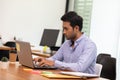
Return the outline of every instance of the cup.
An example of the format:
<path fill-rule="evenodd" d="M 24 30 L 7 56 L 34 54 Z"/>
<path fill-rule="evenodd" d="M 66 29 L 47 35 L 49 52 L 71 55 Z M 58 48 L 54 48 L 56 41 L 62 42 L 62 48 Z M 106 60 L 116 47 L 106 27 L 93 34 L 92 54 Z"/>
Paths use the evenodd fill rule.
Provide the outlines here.
<path fill-rule="evenodd" d="M 16 62 L 17 54 L 15 53 L 10 53 L 9 56 L 9 61 L 12 62 Z"/>

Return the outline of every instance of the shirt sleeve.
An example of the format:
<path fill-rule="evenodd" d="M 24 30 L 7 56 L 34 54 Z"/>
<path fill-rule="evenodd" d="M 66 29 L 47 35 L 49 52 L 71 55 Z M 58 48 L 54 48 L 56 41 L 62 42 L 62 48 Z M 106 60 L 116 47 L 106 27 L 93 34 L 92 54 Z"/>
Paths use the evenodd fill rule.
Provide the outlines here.
<path fill-rule="evenodd" d="M 62 61 L 63 59 L 63 53 L 62 48 L 63 50 L 63 46 L 62 45 L 59 49 L 52 57 L 46 59 L 50 60 L 54 60 L 55 62 L 55 60 Z"/>

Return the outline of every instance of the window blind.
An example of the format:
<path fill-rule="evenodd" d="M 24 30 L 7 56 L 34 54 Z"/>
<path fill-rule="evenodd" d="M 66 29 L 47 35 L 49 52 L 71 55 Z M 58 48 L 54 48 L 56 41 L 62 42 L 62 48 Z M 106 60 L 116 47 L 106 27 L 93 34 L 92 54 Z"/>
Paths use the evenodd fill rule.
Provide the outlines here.
<path fill-rule="evenodd" d="M 90 32 L 91 16 L 92 10 L 92 2 L 94 1 L 90 0 L 74 0 L 74 11 L 78 13 L 79 15 L 83 17 L 84 21 L 83 19 L 83 27 L 82 31 L 87 35 L 89 36 Z"/>

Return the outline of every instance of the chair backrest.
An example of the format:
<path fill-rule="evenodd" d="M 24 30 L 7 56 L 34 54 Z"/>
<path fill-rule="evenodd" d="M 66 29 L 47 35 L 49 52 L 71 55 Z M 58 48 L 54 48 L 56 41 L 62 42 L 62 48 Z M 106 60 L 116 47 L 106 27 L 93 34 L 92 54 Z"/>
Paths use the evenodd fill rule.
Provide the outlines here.
<path fill-rule="evenodd" d="M 103 66 L 102 72 L 101 73 L 101 77 L 107 78 L 111 80 L 115 80 L 116 78 L 116 59 L 111 57 L 105 57 L 101 62 L 101 63 Z"/>
<path fill-rule="evenodd" d="M 6 42 L 4 45 L 10 47 L 16 47 L 16 43 L 11 41 Z"/>
<path fill-rule="evenodd" d="M 100 64 L 96 63 L 95 68 L 95 74 L 99 76 L 100 76 L 102 69 L 102 64 Z"/>
<path fill-rule="evenodd" d="M 107 55 L 99 54 L 97 58 L 98 58 L 98 59 L 97 63 L 102 64 L 103 67 L 102 68 L 101 75 L 100 76 L 111 80 L 115 80 L 116 78 L 116 58 L 110 57 L 112 56 Z M 100 56 L 102 55 L 102 57 Z"/>
<path fill-rule="evenodd" d="M 111 55 L 109 54 L 104 53 L 100 53 L 97 57 L 97 59 L 96 63 L 102 62 L 100 61 L 105 57 L 111 57 Z"/>
<path fill-rule="evenodd" d="M 11 47 L 11 48 L 10 52 L 15 53 L 17 53 L 16 47 L 16 43 L 13 41 L 9 41 L 7 42 L 3 45 L 10 47 Z M 13 49 L 12 50 L 12 48 L 13 48 Z"/>

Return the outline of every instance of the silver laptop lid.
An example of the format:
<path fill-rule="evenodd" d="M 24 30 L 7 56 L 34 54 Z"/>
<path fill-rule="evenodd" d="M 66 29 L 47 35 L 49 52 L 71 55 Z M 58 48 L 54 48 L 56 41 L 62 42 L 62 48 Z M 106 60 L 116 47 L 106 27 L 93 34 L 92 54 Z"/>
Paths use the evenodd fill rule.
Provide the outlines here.
<path fill-rule="evenodd" d="M 28 67 L 34 68 L 32 57 L 31 47 L 29 42 L 20 41 L 16 41 L 17 55 L 18 53 L 19 62 L 20 64 Z"/>

